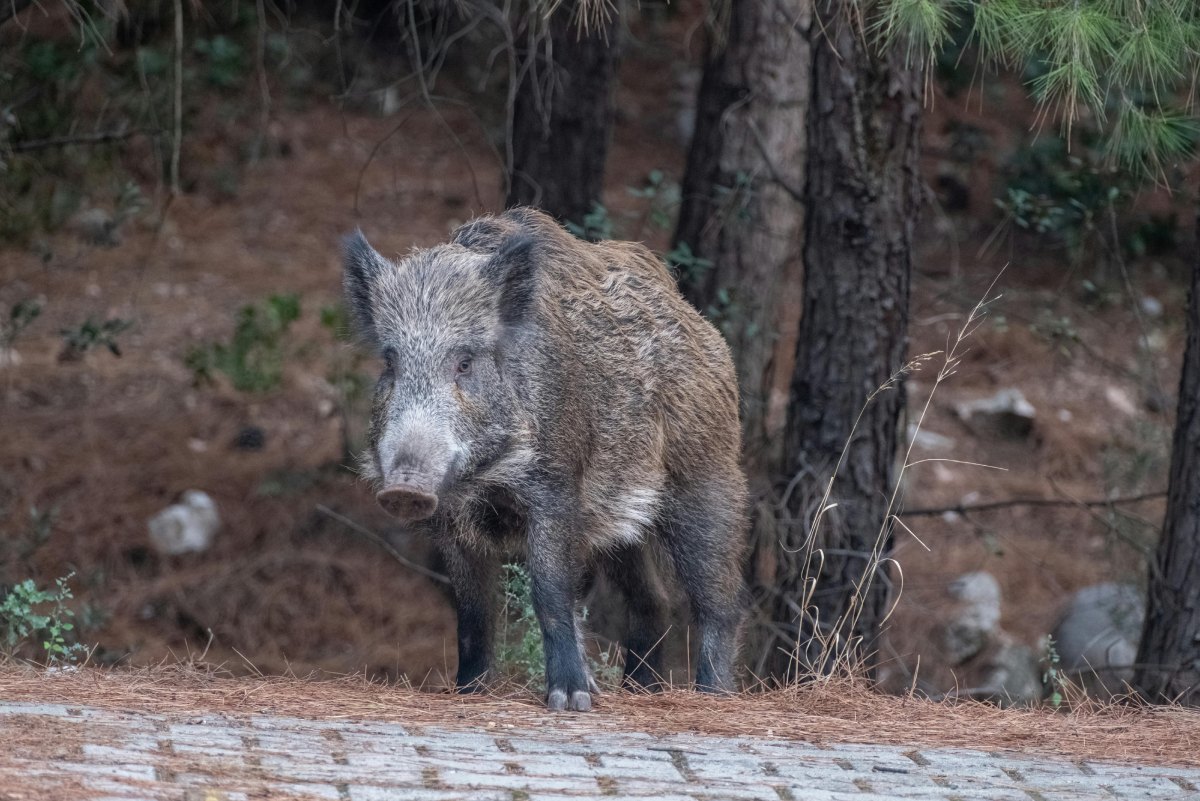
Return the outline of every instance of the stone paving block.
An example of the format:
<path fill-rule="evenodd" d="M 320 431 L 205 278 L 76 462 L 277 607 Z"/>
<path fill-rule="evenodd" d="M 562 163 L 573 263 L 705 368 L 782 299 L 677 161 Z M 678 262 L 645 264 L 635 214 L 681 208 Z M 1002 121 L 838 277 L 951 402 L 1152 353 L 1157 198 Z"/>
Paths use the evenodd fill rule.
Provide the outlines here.
<path fill-rule="evenodd" d="M 605 756 L 600 759 L 600 764 L 595 769 L 598 776 L 607 777 L 615 780 L 630 779 L 646 779 L 669 783 L 677 783 L 684 779 L 670 761 L 664 762 L 639 759 L 635 757 L 621 757 Z"/>
<path fill-rule="evenodd" d="M 576 754 L 566 754 L 556 755 L 548 752 L 547 754 L 514 756 L 513 761 L 518 762 L 528 774 L 548 776 L 587 776 L 594 777 L 596 772 L 584 756 Z"/>
<path fill-rule="evenodd" d="M 438 773 L 439 782 L 451 789 L 496 788 L 522 791 L 527 793 L 535 791 L 548 792 L 567 792 L 580 786 L 580 777 L 565 776 L 540 776 L 511 773 L 487 774 L 464 771 L 443 771 Z"/>
<path fill-rule="evenodd" d="M 697 796 L 671 792 L 657 792 L 649 795 L 628 793 L 623 790 L 616 795 L 608 795 L 600 796 L 549 794 L 535 793 L 529 795 L 529 801 L 577 801 L 581 798 L 601 798 L 605 801 L 646 801 L 651 798 L 655 801 L 698 801 Z"/>
<path fill-rule="evenodd" d="M 59 787 L 64 780 L 89 788 L 84 801 L 205 801 L 213 794 L 222 801 L 283 797 L 308 801 L 456 801 L 560 801 L 583 798 L 695 801 L 905 801 L 1070 801 L 1129 800 L 1200 801 L 1200 770 L 1036 758 L 1014 753 L 992 754 L 966 749 L 922 749 L 866 745 L 824 745 L 745 737 L 732 738 L 685 734 L 664 737 L 590 729 L 587 716 L 564 716 L 561 726 L 465 730 L 380 723 L 207 715 L 185 719 L 46 704 L 0 704 L 0 723 L 21 715 L 78 722 L 85 739 L 69 758 L 50 740 L 41 754 L 0 754 L 0 787 Z"/>
<path fill-rule="evenodd" d="M 90 761 L 105 762 L 125 762 L 152 759 L 156 747 L 154 743 L 149 743 L 150 747 L 132 747 L 124 743 L 119 746 L 97 745 L 89 743 L 84 743 L 81 749 L 84 757 Z"/>
<path fill-rule="evenodd" d="M 513 801 L 512 791 L 502 790 L 433 790 L 425 788 L 390 787 L 379 787 L 352 785 L 346 788 L 349 801 Z"/>
<path fill-rule="evenodd" d="M 63 761 L 57 761 L 53 767 L 54 771 L 82 774 L 93 776 L 136 781 L 154 781 L 156 777 L 153 767 L 146 765 L 131 764 L 109 765 L 90 763 L 79 763 Z"/>
<path fill-rule="evenodd" d="M 267 785 L 266 798 L 284 795 L 294 798 L 312 799 L 314 801 L 341 801 L 342 797 L 337 788 L 332 785 L 295 783 L 275 783 Z"/>

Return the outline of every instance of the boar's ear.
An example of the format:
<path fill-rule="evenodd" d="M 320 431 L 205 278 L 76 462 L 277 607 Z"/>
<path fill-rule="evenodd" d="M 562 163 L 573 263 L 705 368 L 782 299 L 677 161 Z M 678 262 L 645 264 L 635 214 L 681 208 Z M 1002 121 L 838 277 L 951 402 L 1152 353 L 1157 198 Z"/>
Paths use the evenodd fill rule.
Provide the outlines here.
<path fill-rule="evenodd" d="M 343 284 L 345 301 L 359 334 L 375 342 L 375 338 L 371 306 L 371 290 L 376 280 L 388 267 L 388 262 L 373 249 L 367 241 L 361 230 L 356 230 L 354 234 L 348 236 L 343 240 L 344 270 Z"/>
<path fill-rule="evenodd" d="M 533 303 L 537 277 L 537 251 L 534 237 L 526 232 L 512 234 L 499 244 L 495 252 L 483 268 L 484 277 L 499 290 L 499 302 L 500 320 L 503 325 L 514 326 L 524 321 Z"/>

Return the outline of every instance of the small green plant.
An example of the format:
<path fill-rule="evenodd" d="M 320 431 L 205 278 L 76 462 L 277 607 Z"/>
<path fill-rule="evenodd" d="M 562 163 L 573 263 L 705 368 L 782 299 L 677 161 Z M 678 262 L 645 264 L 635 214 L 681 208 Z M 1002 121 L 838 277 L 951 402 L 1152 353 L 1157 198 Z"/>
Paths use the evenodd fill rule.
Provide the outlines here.
<path fill-rule="evenodd" d="M 508 563 L 503 566 L 503 588 L 505 601 L 496 655 L 496 663 L 501 673 L 514 677 L 536 690 L 544 689 L 545 679 L 545 656 L 541 632 L 532 600 L 532 582 L 527 570 L 519 564 Z M 588 658 L 590 672 L 603 686 L 618 686 L 621 680 L 622 668 L 613 657 L 614 649 L 600 652 L 598 659 Z M 588 615 L 587 606 L 580 611 L 580 622 L 586 622 Z"/>
<path fill-rule="evenodd" d="M 1070 317 L 1063 315 L 1057 315 L 1049 310 L 1043 310 L 1036 321 L 1030 325 L 1030 330 L 1039 335 L 1055 346 L 1065 356 L 1071 356 L 1071 346 L 1076 345 L 1082 341 L 1081 336 Z"/>
<path fill-rule="evenodd" d="M 568 221 L 564 224 L 570 232 L 579 238 L 590 241 L 599 241 L 613 238 L 614 229 L 612 220 L 606 207 L 598 202 L 593 202 L 592 209 L 586 214 L 581 222 Z"/>
<path fill-rule="evenodd" d="M 192 370 L 197 383 L 212 382 L 217 371 L 226 375 L 237 390 L 251 392 L 265 392 L 277 387 L 282 377 L 284 353 L 284 337 L 290 326 L 300 316 L 300 301 L 296 294 L 271 295 L 263 304 L 244 306 L 240 311 L 232 340 L 227 344 L 209 344 L 195 348 L 185 357 L 185 364 Z"/>
<path fill-rule="evenodd" d="M 655 169 L 648 173 L 645 184 L 640 187 L 626 187 L 631 196 L 647 200 L 647 209 L 642 216 L 643 221 L 647 221 L 653 226 L 661 230 L 668 230 L 673 226 L 674 212 L 680 203 L 681 193 L 679 184 L 668 179 L 662 170 Z"/>
<path fill-rule="evenodd" d="M 688 243 L 680 242 L 663 257 L 671 269 L 682 278 L 685 285 L 694 285 L 699 282 L 705 273 L 713 266 L 713 262 L 709 259 L 701 257 L 695 254 Z"/>
<path fill-rule="evenodd" d="M 57 579 L 53 588 L 40 589 L 31 578 L 12 585 L 0 600 L 0 635 L 6 652 L 11 654 L 26 645 L 39 642 L 47 660 L 53 663 L 72 663 L 87 652 L 84 646 L 76 642 L 67 642 L 72 637 L 74 612 L 66 603 L 74 597 L 67 583 L 75 574 L 71 573 L 64 577 Z"/>
<path fill-rule="evenodd" d="M 120 318 L 111 318 L 99 323 L 93 317 L 89 317 L 77 327 L 61 329 L 60 333 L 64 341 L 64 348 L 59 358 L 64 361 L 77 360 L 91 350 L 101 347 L 105 348 L 115 356 L 121 357 L 121 350 L 116 337 L 133 326 L 133 321 Z"/>
<path fill-rule="evenodd" d="M 1095 241 L 1103 241 L 1106 229 L 1102 225 L 1110 211 L 1126 204 L 1137 185 L 1132 175 L 1104 163 L 1103 154 L 1084 146 L 1069 150 L 1064 138 L 1050 137 L 1020 149 L 1009 166 L 1010 175 L 1004 196 L 996 201 L 996 205 L 1019 227 L 1050 238 L 1062 244 L 1074 261 L 1081 259 L 1088 245 Z"/>
<path fill-rule="evenodd" d="M 30 508 L 28 534 L 23 540 L 18 551 L 18 558 L 23 561 L 30 559 L 42 545 L 46 543 L 49 539 L 58 515 L 58 509 L 55 505 L 47 509 L 40 509 L 35 506 Z"/>
<path fill-rule="evenodd" d="M 714 197 L 721 211 L 721 216 L 727 221 L 735 221 L 741 223 L 749 222 L 751 218 L 749 205 L 756 192 L 754 178 L 748 173 L 744 171 L 738 171 L 733 177 L 732 186 L 717 185 L 714 189 Z"/>
<path fill-rule="evenodd" d="M 26 329 L 40 316 L 43 306 L 42 302 L 37 299 L 28 299 L 16 302 L 10 309 L 8 320 L 0 325 L 0 351 L 12 348 L 19 335 Z"/>
<path fill-rule="evenodd" d="M 114 226 L 119 226 L 139 216 L 148 207 L 149 202 L 136 181 L 127 180 L 121 183 L 115 199 L 113 219 Z"/>
<path fill-rule="evenodd" d="M 349 341 L 352 337 L 352 330 L 346 308 L 342 303 L 323 306 L 319 313 L 320 324 L 330 332 L 336 341 Z"/>
<path fill-rule="evenodd" d="M 210 84 L 223 88 L 235 88 L 243 84 L 246 74 L 245 50 L 236 40 L 224 35 L 217 35 L 211 38 L 202 38 L 195 41 L 194 50 L 205 59 L 207 69 L 203 75 Z"/>
<path fill-rule="evenodd" d="M 1053 637 L 1047 635 L 1045 642 L 1043 661 L 1046 667 L 1043 676 L 1043 684 L 1050 688 L 1051 692 L 1049 700 L 1054 709 L 1059 709 L 1065 701 L 1065 693 L 1069 685 L 1069 681 L 1061 668 L 1061 658 L 1056 649 Z"/>
<path fill-rule="evenodd" d="M 706 318 L 716 326 L 727 337 L 733 337 L 742 323 L 745 319 L 745 314 L 735 294 L 727 287 L 719 287 L 715 294 L 714 300 L 703 312 Z M 752 323 L 746 327 L 745 336 L 752 337 L 757 336 L 759 332 L 757 326 Z"/>
<path fill-rule="evenodd" d="M 526 569 L 519 564 L 509 563 L 503 566 L 503 589 L 505 602 L 502 617 L 502 625 L 496 655 L 497 665 L 501 672 L 525 682 L 535 689 L 543 687 L 545 658 L 541 633 L 532 601 L 532 582 Z"/>

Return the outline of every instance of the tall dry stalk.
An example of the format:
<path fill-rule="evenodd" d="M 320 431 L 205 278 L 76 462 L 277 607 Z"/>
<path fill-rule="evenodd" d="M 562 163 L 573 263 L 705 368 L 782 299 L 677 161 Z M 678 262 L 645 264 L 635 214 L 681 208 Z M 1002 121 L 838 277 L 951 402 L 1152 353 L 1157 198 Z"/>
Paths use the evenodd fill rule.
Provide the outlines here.
<path fill-rule="evenodd" d="M 865 411 L 884 392 L 894 390 L 902 379 L 938 355 L 943 355 L 942 365 L 916 419 L 914 433 L 919 432 L 930 410 L 933 398 L 942 384 L 955 374 L 964 353 L 964 344 L 981 324 L 988 306 L 1001 296 L 991 296 L 999 278 L 998 274 L 945 350 L 921 354 L 908 362 L 868 396 L 854 423 L 828 480 L 803 544 L 788 553 L 800 553 L 804 571 L 801 578 L 803 593 L 798 603 L 798 630 L 812 632 L 811 641 L 797 638 L 792 650 L 793 669 L 790 674 L 802 680 L 830 676 L 853 677 L 864 675 L 873 655 L 864 650 L 861 634 L 856 634 L 873 584 L 887 567 L 894 568 L 899 578 L 899 586 L 880 622 L 881 628 L 894 612 L 903 590 L 903 569 L 889 551 L 893 526 L 898 525 L 928 550 L 917 535 L 900 517 L 901 490 L 906 472 L 911 468 L 927 462 L 948 462 L 992 469 L 1002 469 L 977 463 L 945 458 L 912 459 L 915 436 L 909 437 L 902 462 L 889 495 L 884 515 L 862 572 L 852 584 L 851 596 L 841 614 L 830 624 L 822 624 L 819 610 L 812 602 L 826 554 L 819 546 L 822 525 L 828 512 L 838 505 L 831 501 L 835 484 Z M 798 481 L 798 476 L 787 487 L 777 508 L 785 509 Z"/>

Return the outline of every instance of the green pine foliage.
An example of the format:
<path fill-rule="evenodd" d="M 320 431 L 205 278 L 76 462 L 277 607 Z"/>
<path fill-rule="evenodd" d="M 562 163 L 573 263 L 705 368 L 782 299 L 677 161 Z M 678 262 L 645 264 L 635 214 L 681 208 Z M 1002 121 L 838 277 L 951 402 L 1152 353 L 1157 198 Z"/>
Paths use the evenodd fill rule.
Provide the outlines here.
<path fill-rule="evenodd" d="M 933 60 L 948 45 L 957 26 L 966 25 L 983 64 L 1013 69 L 1029 68 L 1028 88 L 1041 107 L 1042 119 L 1058 118 L 1067 132 L 1085 115 L 1099 123 L 1107 134 L 1107 156 L 1120 165 L 1161 177 L 1168 166 L 1192 156 L 1200 136 L 1194 88 L 1200 78 L 1200 5 L 1193 0 L 873 0 L 858 0 L 861 6 L 873 5 L 871 28 L 884 46 L 902 46 L 907 54 Z"/>

